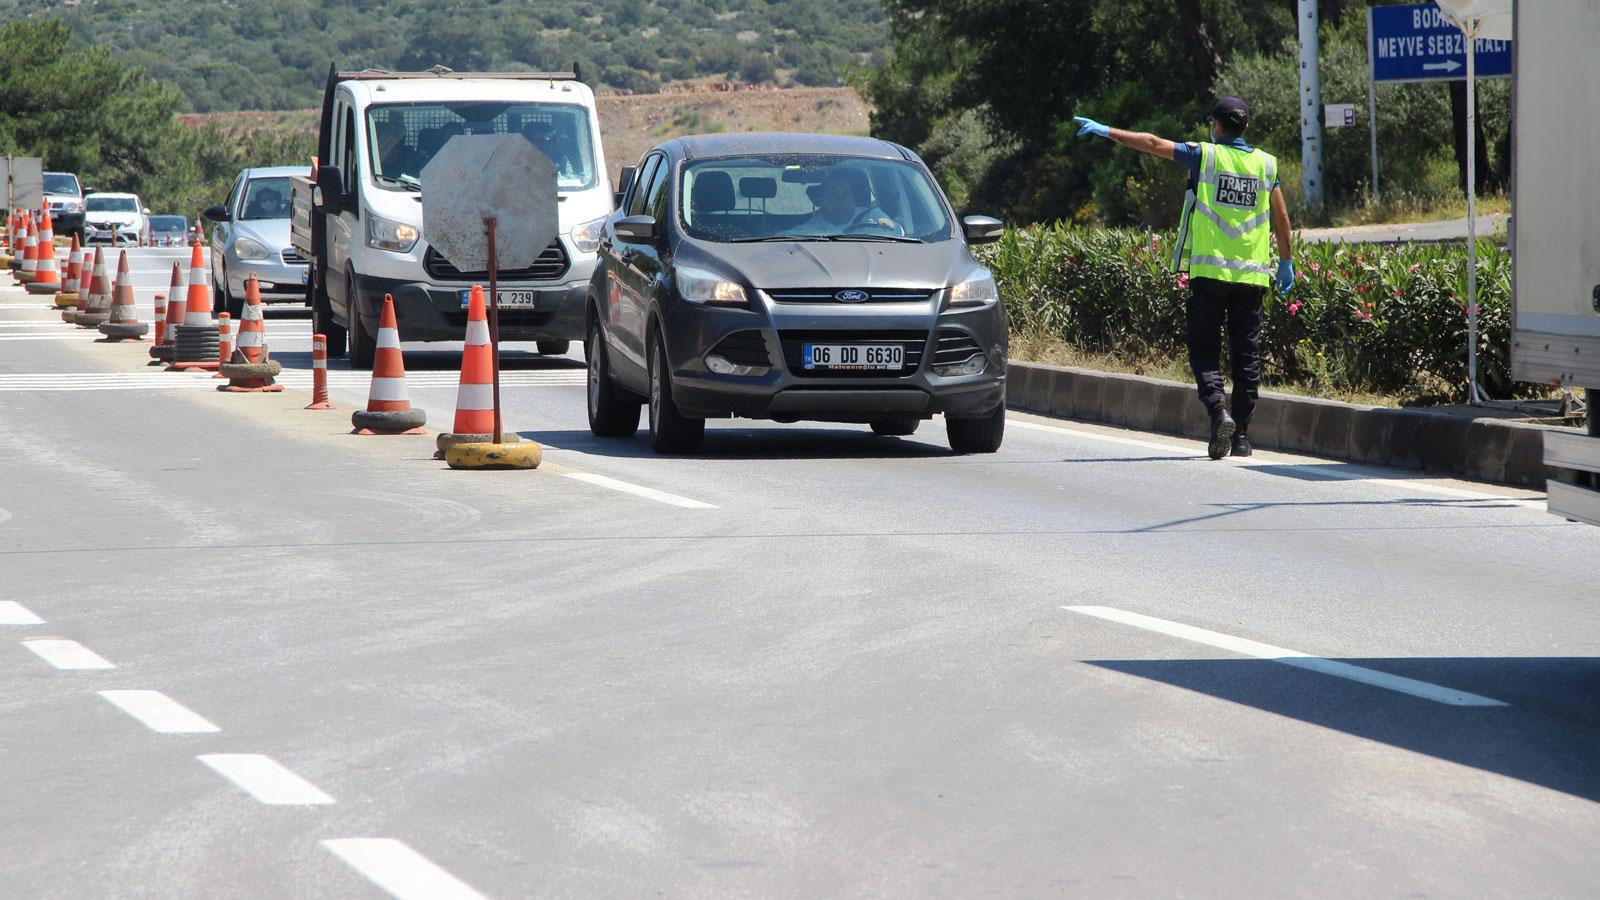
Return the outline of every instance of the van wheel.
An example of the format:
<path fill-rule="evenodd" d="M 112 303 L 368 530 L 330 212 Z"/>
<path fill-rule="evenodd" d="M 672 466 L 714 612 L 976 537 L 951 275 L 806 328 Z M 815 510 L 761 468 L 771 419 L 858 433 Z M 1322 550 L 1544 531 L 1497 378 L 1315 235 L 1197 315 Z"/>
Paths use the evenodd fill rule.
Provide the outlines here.
<path fill-rule="evenodd" d="M 324 301 L 313 306 L 313 332 L 324 335 L 326 340 L 328 358 L 339 358 L 345 356 L 347 335 L 345 328 L 335 323 Z"/>
<path fill-rule="evenodd" d="M 542 356 L 564 356 L 570 351 L 570 340 L 541 340 L 536 342 L 537 352 Z"/>
<path fill-rule="evenodd" d="M 633 435 L 639 427 L 641 403 L 623 398 L 613 382 L 603 335 L 598 322 L 590 321 L 585 342 L 585 352 L 588 372 L 587 379 L 588 417 L 591 433 L 601 437 L 625 437 Z"/>
<path fill-rule="evenodd" d="M 1006 408 L 1002 403 L 988 416 L 977 418 L 958 418 L 946 417 L 946 423 L 948 443 L 953 451 L 960 454 L 975 453 L 992 453 L 998 450 L 1003 440 Z"/>
<path fill-rule="evenodd" d="M 673 397 L 670 373 L 662 339 L 658 335 L 652 345 L 649 357 L 651 447 L 658 454 L 694 453 L 703 446 L 705 419 L 684 416 L 680 413 Z"/>
<path fill-rule="evenodd" d="M 375 336 L 367 332 L 361 313 L 359 301 L 356 296 L 354 282 L 347 275 L 346 296 L 349 309 L 349 347 L 350 361 L 352 368 L 360 370 L 370 370 L 374 365 L 376 345 Z"/>
<path fill-rule="evenodd" d="M 913 417 L 898 417 L 875 420 L 870 423 L 873 433 L 882 436 L 909 436 L 915 434 L 921 423 L 921 419 Z"/>

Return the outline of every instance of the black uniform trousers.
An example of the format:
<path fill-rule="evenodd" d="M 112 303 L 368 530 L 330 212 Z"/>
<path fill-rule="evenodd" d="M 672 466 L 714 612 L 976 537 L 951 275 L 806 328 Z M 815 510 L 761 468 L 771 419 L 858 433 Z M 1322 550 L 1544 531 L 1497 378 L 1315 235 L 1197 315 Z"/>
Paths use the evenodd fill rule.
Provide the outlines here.
<path fill-rule="evenodd" d="M 1227 398 L 1220 369 L 1221 335 L 1226 329 L 1233 384 L 1231 411 L 1241 434 L 1246 431 L 1254 411 L 1261 375 L 1260 337 L 1263 318 L 1264 287 L 1197 277 L 1190 279 L 1186 302 L 1187 343 L 1191 366 L 1201 399 L 1212 416 L 1223 409 Z"/>

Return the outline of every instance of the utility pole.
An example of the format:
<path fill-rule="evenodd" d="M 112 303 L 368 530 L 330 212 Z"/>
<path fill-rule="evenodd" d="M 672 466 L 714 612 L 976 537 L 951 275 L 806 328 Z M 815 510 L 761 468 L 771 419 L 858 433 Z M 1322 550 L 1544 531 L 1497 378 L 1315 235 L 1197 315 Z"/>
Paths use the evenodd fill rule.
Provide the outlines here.
<path fill-rule="evenodd" d="M 1309 210 L 1319 211 L 1323 208 L 1323 171 L 1322 154 L 1323 132 L 1320 80 L 1318 65 L 1319 49 L 1317 0 L 1298 0 L 1299 13 L 1298 17 L 1300 50 L 1300 111 L 1302 119 L 1302 159 L 1304 200 Z"/>

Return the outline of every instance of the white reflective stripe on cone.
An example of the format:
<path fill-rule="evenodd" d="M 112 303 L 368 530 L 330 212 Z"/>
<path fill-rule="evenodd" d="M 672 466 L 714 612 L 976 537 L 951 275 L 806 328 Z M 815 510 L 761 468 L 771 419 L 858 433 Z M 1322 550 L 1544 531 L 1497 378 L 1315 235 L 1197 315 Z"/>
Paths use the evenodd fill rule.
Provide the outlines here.
<path fill-rule="evenodd" d="M 186 313 L 183 325 L 190 327 L 205 327 L 215 324 L 209 314 L 204 312 L 195 312 L 191 311 Z"/>
<path fill-rule="evenodd" d="M 458 386 L 457 410 L 485 410 L 493 408 L 491 384 L 463 383 Z"/>
<path fill-rule="evenodd" d="M 314 356 L 312 362 L 312 367 L 315 369 L 321 369 L 325 370 L 327 367 L 327 362 L 324 357 Z"/>
<path fill-rule="evenodd" d="M 253 330 L 241 330 L 237 336 L 235 346 L 239 348 L 258 348 L 263 346 L 263 336 L 262 332 L 252 329 Z"/>
<path fill-rule="evenodd" d="M 396 329 L 380 328 L 379 332 L 376 338 L 375 349 L 400 349 L 400 344 Z"/>
<path fill-rule="evenodd" d="M 262 320 L 263 316 L 260 303 L 247 303 L 244 307 L 240 321 L 251 320 Z"/>
<path fill-rule="evenodd" d="M 391 377 L 376 377 L 372 379 L 369 395 L 369 400 L 386 401 L 409 401 L 404 379 Z"/>
<path fill-rule="evenodd" d="M 489 330 L 487 321 L 469 320 L 466 327 L 464 343 L 468 345 L 485 345 L 489 343 Z"/>

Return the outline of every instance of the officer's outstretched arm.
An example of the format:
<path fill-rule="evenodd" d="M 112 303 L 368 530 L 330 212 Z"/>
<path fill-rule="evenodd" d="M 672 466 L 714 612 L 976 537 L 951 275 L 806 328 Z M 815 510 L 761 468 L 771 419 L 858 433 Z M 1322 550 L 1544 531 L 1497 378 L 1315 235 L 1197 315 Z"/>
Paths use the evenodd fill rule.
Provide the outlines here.
<path fill-rule="evenodd" d="M 1148 133 L 1134 132 L 1112 128 L 1107 136 L 1115 142 L 1136 150 L 1168 160 L 1173 160 L 1175 155 L 1175 142 Z"/>

